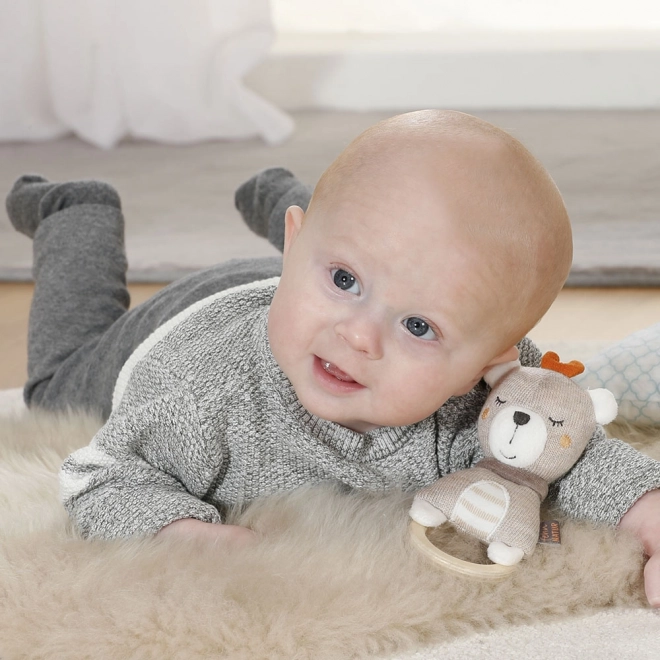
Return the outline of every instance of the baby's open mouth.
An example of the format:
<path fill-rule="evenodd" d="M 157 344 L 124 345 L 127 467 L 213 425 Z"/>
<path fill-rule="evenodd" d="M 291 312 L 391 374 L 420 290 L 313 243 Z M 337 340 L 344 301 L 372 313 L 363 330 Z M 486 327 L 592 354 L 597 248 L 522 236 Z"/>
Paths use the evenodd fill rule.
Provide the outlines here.
<path fill-rule="evenodd" d="M 325 359 L 315 355 L 313 362 L 313 372 L 321 385 L 334 395 L 347 395 L 362 390 L 366 387 L 356 380 L 333 363 Z"/>
<path fill-rule="evenodd" d="M 339 380 L 346 382 L 357 382 L 347 374 L 340 369 L 335 365 L 327 361 L 321 360 L 321 364 L 324 370 L 325 371 Z"/>

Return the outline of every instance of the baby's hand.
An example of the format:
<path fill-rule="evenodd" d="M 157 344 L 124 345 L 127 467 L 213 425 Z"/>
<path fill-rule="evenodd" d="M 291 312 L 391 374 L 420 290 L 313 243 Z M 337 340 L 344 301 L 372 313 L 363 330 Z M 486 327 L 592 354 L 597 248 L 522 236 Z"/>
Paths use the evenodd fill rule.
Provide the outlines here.
<path fill-rule="evenodd" d="M 234 547 L 242 547 L 254 543 L 257 539 L 256 534 L 251 530 L 242 526 L 208 523 L 192 518 L 183 518 L 175 521 L 165 526 L 157 533 L 156 537 L 165 537 L 176 536 L 188 538 L 198 538 L 221 543 Z"/>
<path fill-rule="evenodd" d="M 636 502 L 621 519 L 619 526 L 632 532 L 642 542 L 645 552 L 649 557 L 644 573 L 646 595 L 651 606 L 660 608 L 660 488 L 647 493 Z"/>

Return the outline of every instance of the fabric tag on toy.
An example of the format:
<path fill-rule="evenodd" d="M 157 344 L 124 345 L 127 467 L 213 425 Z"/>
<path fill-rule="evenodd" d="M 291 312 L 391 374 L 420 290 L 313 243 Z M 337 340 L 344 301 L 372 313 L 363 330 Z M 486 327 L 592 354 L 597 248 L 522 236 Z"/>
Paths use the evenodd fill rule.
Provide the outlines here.
<path fill-rule="evenodd" d="M 561 545 L 560 524 L 558 520 L 545 520 L 540 523 L 539 543 L 551 545 Z"/>

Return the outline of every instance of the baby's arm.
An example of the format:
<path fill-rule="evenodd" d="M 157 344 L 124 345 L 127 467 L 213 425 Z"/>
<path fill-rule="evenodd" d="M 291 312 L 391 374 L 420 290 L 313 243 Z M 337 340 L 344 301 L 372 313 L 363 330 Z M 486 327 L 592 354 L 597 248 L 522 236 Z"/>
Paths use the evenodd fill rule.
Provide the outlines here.
<path fill-rule="evenodd" d="M 221 522 L 219 511 L 210 503 L 203 501 L 220 470 L 222 451 L 218 441 L 204 433 L 195 405 L 184 383 L 179 382 L 160 365 L 154 368 L 146 360 L 136 367 L 120 405 L 88 446 L 73 453 L 64 463 L 60 477 L 62 497 L 68 512 L 83 536 L 93 538 L 116 538 L 154 534 L 174 521 L 189 518 L 216 525 Z"/>
<path fill-rule="evenodd" d="M 660 490 L 660 462 L 647 457 L 620 440 L 608 438 L 600 427 L 584 454 L 569 473 L 551 487 L 550 493 L 560 507 L 569 515 L 628 529 L 640 539 L 650 559 L 645 570 L 645 584 L 647 597 L 652 605 L 660 607 Z"/>
<path fill-rule="evenodd" d="M 646 596 L 653 607 L 660 607 L 660 490 L 656 489 L 642 496 L 623 516 L 620 523 L 620 527 L 633 533 L 642 543 L 645 551 L 649 558 L 644 571 Z"/>
<path fill-rule="evenodd" d="M 184 518 L 175 521 L 165 526 L 157 533 L 157 537 L 168 537 L 175 536 L 189 538 L 198 538 L 207 541 L 220 542 L 239 547 L 252 543 L 257 539 L 254 532 L 248 528 L 232 525 L 209 523 L 193 518 Z"/>
<path fill-rule="evenodd" d="M 568 515 L 614 526 L 618 525 L 624 515 L 642 495 L 649 491 L 660 488 L 660 462 L 644 455 L 623 441 L 613 438 L 607 438 L 601 426 L 597 430 L 582 456 L 568 474 L 551 486 L 550 495 Z"/>

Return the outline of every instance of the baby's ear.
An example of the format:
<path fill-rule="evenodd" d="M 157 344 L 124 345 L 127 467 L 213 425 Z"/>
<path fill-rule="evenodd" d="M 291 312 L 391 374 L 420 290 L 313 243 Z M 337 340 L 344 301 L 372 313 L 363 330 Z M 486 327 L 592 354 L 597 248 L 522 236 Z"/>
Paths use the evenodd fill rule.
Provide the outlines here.
<path fill-rule="evenodd" d="M 596 420 L 599 424 L 607 424 L 613 421 L 616 417 L 618 413 L 618 407 L 617 402 L 612 392 L 604 388 L 600 388 L 587 391 L 593 401 Z"/>
<path fill-rule="evenodd" d="M 494 366 L 488 369 L 484 374 L 483 378 L 488 385 L 492 388 L 498 382 L 507 374 L 514 369 L 521 367 L 521 363 L 518 359 L 513 361 L 505 362 Z"/>
<path fill-rule="evenodd" d="M 285 235 L 283 251 L 283 256 L 285 259 L 293 242 L 299 233 L 304 219 L 305 214 L 301 207 L 295 206 L 291 206 L 286 210 L 285 221 Z"/>

